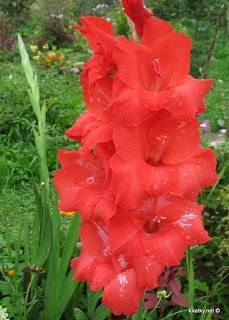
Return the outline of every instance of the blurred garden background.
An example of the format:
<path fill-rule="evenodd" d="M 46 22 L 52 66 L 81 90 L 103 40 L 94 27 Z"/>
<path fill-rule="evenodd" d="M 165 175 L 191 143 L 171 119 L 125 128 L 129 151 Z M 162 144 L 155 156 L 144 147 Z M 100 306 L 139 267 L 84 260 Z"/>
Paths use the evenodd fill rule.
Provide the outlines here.
<path fill-rule="evenodd" d="M 39 204 L 39 189 L 41 185 L 39 169 L 39 157 L 35 146 L 33 129 L 39 127 L 28 94 L 28 87 L 22 66 L 17 40 L 18 33 L 22 37 L 34 71 L 38 78 L 41 104 L 46 106 L 46 142 L 47 156 L 46 161 L 51 181 L 57 166 L 57 149 L 77 149 L 80 145 L 64 136 L 64 132 L 73 125 L 76 119 L 85 109 L 80 82 L 80 76 L 83 65 L 90 57 L 92 53 L 85 39 L 74 29 L 74 25 L 79 23 L 79 17 L 85 15 L 94 15 L 104 17 L 113 23 L 117 35 L 132 36 L 119 0 L 77 0 L 0 0 L 0 187 L 0 306 L 7 308 L 10 319 L 70 319 L 119 319 L 102 308 L 94 314 L 100 306 L 100 295 L 87 292 L 86 284 L 73 288 L 72 293 L 59 315 L 46 317 L 38 314 L 44 308 L 47 297 L 48 254 L 42 265 L 35 265 L 31 254 L 33 247 L 31 237 Z M 210 308 L 220 308 L 221 313 L 208 315 L 192 315 L 188 313 L 177 313 L 182 307 L 167 305 L 164 315 L 166 319 L 229 319 L 228 292 L 229 254 L 229 144 L 228 140 L 229 88 L 229 9 L 227 0 L 146 0 L 145 5 L 153 11 L 155 16 L 169 21 L 176 31 L 183 32 L 191 37 L 193 44 L 191 56 L 191 75 L 197 78 L 203 78 L 206 70 L 208 78 L 214 78 L 214 84 L 206 99 L 207 112 L 200 116 L 199 121 L 209 120 L 210 129 L 207 133 L 201 132 L 203 147 L 212 147 L 217 155 L 219 180 L 214 187 L 203 191 L 198 200 L 204 206 L 204 224 L 212 239 L 208 244 L 190 248 L 194 269 L 193 289 L 195 293 L 195 307 Z M 70 229 L 72 217 L 62 215 L 58 221 L 60 227 L 59 238 L 59 253 L 61 257 L 64 242 Z M 54 189 L 50 183 L 50 211 L 55 210 L 56 196 Z M 208 58 L 218 19 L 219 26 L 209 63 Z M 183 294 L 188 292 L 187 279 L 182 274 Z M 79 249 L 73 246 L 69 254 L 75 256 Z M 148 319 L 159 319 L 159 314 L 155 313 Z M 92 307 L 88 301 L 93 301 Z"/>

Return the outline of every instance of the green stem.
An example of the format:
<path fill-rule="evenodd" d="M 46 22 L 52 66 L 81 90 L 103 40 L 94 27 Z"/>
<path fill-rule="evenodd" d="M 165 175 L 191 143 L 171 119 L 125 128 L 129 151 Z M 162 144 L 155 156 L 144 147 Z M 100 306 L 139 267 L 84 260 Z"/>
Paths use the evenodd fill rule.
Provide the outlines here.
<path fill-rule="evenodd" d="M 170 314 L 162 319 L 164 320 L 170 318 L 172 318 L 170 317 L 180 313 L 187 312 L 189 311 L 186 309 L 184 310 L 180 310 L 174 313 Z"/>
<path fill-rule="evenodd" d="M 192 259 L 191 251 L 189 248 L 186 252 L 186 262 L 188 274 L 188 287 L 189 307 L 192 308 L 194 307 L 194 273 Z M 191 312 L 190 314 L 190 320 L 193 320 L 194 318 L 194 316 Z"/>

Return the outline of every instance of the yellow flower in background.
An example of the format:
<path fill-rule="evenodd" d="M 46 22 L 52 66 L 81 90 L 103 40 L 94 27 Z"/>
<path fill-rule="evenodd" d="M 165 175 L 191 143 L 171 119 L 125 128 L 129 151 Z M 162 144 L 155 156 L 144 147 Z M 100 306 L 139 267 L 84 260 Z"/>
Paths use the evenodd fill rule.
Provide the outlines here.
<path fill-rule="evenodd" d="M 31 45 L 30 48 L 32 52 L 33 52 L 37 51 L 38 47 L 39 46 L 33 45 L 35 46 Z"/>
<path fill-rule="evenodd" d="M 73 217 L 75 213 L 76 212 L 68 212 L 60 211 L 60 214 Z"/>
<path fill-rule="evenodd" d="M 43 56 L 43 57 L 46 62 L 48 67 L 49 66 L 54 65 L 56 63 L 60 64 L 61 65 L 64 61 L 64 56 L 57 52 L 56 53 L 54 52 L 49 52 L 48 54 Z"/>
<path fill-rule="evenodd" d="M 48 43 L 44 44 L 42 48 L 45 50 L 49 49 L 49 45 L 47 44 Z"/>
<path fill-rule="evenodd" d="M 15 272 L 16 271 L 12 269 L 8 269 L 7 274 L 8 272 L 8 275 L 12 277 L 13 275 L 14 277 Z"/>
<path fill-rule="evenodd" d="M 62 55 L 58 53 L 57 54 L 57 58 L 61 65 L 64 61 L 64 59 L 63 55 Z"/>
<path fill-rule="evenodd" d="M 40 56 L 33 56 L 32 58 L 37 61 L 40 59 Z"/>

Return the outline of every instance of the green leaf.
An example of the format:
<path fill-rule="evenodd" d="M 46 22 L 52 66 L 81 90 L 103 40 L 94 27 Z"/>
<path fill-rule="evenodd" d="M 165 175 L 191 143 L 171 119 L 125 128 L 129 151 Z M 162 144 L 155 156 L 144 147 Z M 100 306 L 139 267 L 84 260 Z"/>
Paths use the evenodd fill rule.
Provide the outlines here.
<path fill-rule="evenodd" d="M 74 272 L 75 271 L 71 270 L 68 275 L 61 289 L 59 297 L 57 296 L 57 310 L 56 316 L 57 314 L 60 318 L 66 308 L 74 292 L 77 288 L 80 283 L 81 282 L 74 281 L 73 278 Z"/>
<path fill-rule="evenodd" d="M 24 71 L 29 85 L 31 88 L 32 90 L 33 78 L 33 73 L 31 65 L 29 59 L 29 57 L 26 51 L 24 44 L 20 35 L 19 33 L 18 36 L 18 44 L 21 57 L 21 60 Z"/>
<path fill-rule="evenodd" d="M 4 281 L 0 281 L 0 291 L 2 295 L 6 295 L 10 294 L 12 290 L 9 283 L 8 283 Z"/>
<path fill-rule="evenodd" d="M 43 144 L 41 138 L 36 130 L 36 129 L 33 128 L 33 129 L 35 140 L 37 151 L 39 155 L 40 158 L 42 158 L 43 154 Z"/>
<path fill-rule="evenodd" d="M 93 315 L 93 320 L 102 320 L 109 316 L 110 314 L 111 316 L 111 311 L 108 307 L 103 304 L 100 304 L 96 309 Z"/>
<path fill-rule="evenodd" d="M 37 74 L 35 74 L 34 77 L 34 81 L 32 86 L 32 90 L 35 101 L 37 101 L 38 106 L 39 104 L 40 97 L 39 90 L 38 82 L 37 78 Z"/>
<path fill-rule="evenodd" d="M 211 320 L 212 317 L 212 313 L 208 313 L 206 314 L 201 314 L 200 319 L 201 320 Z M 206 309 L 207 308 L 203 309 L 206 310 Z"/>
<path fill-rule="evenodd" d="M 194 287 L 199 290 L 203 292 L 207 293 L 209 289 L 207 284 L 205 283 L 207 282 L 202 282 L 197 279 L 195 279 L 194 282 Z"/>
<path fill-rule="evenodd" d="M 79 228 L 81 220 L 79 214 L 75 214 L 73 218 L 69 229 L 64 242 L 64 245 L 61 258 L 60 265 L 57 278 L 58 278 L 61 283 L 63 281 L 61 280 L 65 275 L 67 270 L 69 266 L 70 260 L 72 257 L 79 235 Z"/>
<path fill-rule="evenodd" d="M 27 92 L 29 96 L 30 100 L 31 103 L 34 111 L 38 120 L 38 122 L 41 116 L 39 101 L 39 100 L 36 99 L 36 98 L 30 90 L 28 88 Z"/>
<path fill-rule="evenodd" d="M 44 103 L 41 110 L 41 117 L 39 123 L 40 130 L 40 134 L 44 134 L 43 135 L 45 134 L 46 120 L 46 104 Z"/>
<path fill-rule="evenodd" d="M 4 297 L 4 298 L 0 300 L 0 306 L 5 307 L 11 306 L 12 305 L 11 300 L 12 299 L 8 296 L 6 297 Z M 2 291 L 1 293 L 3 294 Z"/>
<path fill-rule="evenodd" d="M 74 311 L 73 311 L 75 319 L 78 320 L 88 320 L 87 316 L 86 315 L 83 311 L 78 308 L 74 308 Z"/>
<path fill-rule="evenodd" d="M 98 302 L 101 297 L 101 291 L 93 291 L 89 290 L 88 286 L 87 288 L 87 293 L 88 309 L 88 314 L 89 318 L 93 318 L 93 314 L 95 309 Z"/>

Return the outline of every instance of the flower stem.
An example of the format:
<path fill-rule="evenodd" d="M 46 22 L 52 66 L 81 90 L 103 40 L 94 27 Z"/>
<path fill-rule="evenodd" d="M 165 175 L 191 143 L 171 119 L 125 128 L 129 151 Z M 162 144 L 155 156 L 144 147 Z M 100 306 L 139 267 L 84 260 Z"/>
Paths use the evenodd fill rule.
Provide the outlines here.
<path fill-rule="evenodd" d="M 206 79 L 207 74 L 209 66 L 209 65 L 211 58 L 215 43 L 219 27 L 220 22 L 222 15 L 224 7 L 224 5 L 222 5 L 218 14 L 214 35 L 211 43 L 210 49 L 208 55 L 206 64 L 204 73 L 203 74 L 203 79 Z"/>

